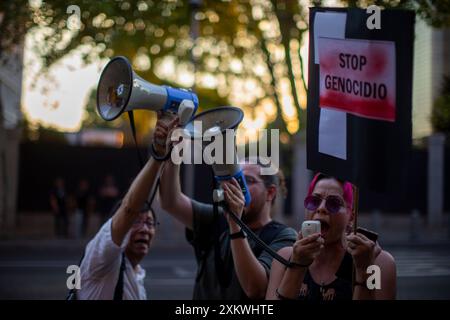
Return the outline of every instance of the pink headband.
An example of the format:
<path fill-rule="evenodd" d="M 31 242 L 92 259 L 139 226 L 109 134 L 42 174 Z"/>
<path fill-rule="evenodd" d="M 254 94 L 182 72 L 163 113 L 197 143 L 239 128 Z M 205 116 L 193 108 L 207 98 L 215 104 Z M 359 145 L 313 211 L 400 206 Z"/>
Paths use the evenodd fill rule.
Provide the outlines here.
<path fill-rule="evenodd" d="M 343 181 L 343 197 L 348 207 L 348 208 L 352 209 L 353 205 L 353 191 L 352 184 L 349 182 L 345 181 L 344 183 Z M 314 177 L 309 186 L 308 191 L 308 197 L 312 194 L 316 184 L 321 176 L 325 175 L 321 173 L 317 173 Z"/>

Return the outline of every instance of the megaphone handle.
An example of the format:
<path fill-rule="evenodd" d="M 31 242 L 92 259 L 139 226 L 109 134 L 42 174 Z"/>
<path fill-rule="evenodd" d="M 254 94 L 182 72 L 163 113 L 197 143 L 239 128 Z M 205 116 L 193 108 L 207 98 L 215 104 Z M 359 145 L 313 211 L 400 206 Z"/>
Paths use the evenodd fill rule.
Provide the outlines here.
<path fill-rule="evenodd" d="M 245 206 L 247 206 L 249 205 L 251 201 L 251 197 L 249 192 L 248 189 L 244 175 L 242 170 L 241 170 L 236 174 L 234 176 L 235 180 L 236 179 L 240 186 L 244 196 L 245 200 Z"/>
<path fill-rule="evenodd" d="M 170 123 L 173 122 L 173 121 L 177 115 L 173 110 L 161 110 L 157 120 L 162 122 L 165 126 L 169 127 Z M 165 148 L 166 146 L 166 140 L 159 138 L 154 138 L 154 141 L 156 144 Z M 167 137 L 170 138 L 170 137 L 171 136 Z M 170 129 L 169 132 L 170 134 Z"/>
<path fill-rule="evenodd" d="M 178 108 L 179 123 L 182 126 L 186 125 L 192 117 L 193 114 L 195 110 L 195 106 L 191 100 L 185 100 L 182 100 Z"/>

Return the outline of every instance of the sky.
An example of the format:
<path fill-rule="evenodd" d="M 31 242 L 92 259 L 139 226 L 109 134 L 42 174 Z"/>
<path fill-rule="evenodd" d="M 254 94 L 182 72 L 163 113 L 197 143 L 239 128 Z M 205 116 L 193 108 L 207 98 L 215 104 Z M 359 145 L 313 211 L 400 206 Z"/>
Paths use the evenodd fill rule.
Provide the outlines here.
<path fill-rule="evenodd" d="M 51 67 L 49 71 L 49 77 L 38 73 L 41 65 L 35 54 L 31 49 L 31 37 L 27 35 L 25 44 L 24 57 L 24 74 L 22 90 L 22 108 L 27 118 L 32 124 L 39 123 L 44 126 L 51 126 L 61 131 L 74 132 L 80 129 L 84 108 L 90 93 L 92 89 L 96 87 L 100 74 L 104 62 L 100 61 L 84 66 L 83 66 L 80 55 L 81 49 L 69 54 L 60 61 Z"/>

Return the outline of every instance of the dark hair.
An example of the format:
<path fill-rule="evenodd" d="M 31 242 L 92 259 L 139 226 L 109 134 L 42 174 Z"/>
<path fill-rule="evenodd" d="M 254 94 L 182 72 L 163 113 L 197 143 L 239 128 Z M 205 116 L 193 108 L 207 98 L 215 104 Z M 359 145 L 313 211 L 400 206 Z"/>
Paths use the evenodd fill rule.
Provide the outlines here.
<path fill-rule="evenodd" d="M 245 162 L 248 163 L 254 164 L 256 158 L 256 164 L 263 168 L 268 168 L 272 167 L 273 169 L 277 169 L 275 174 L 265 175 L 258 174 L 263 181 L 266 188 L 268 188 L 273 185 L 276 187 L 277 191 L 279 191 L 283 198 L 286 198 L 287 194 L 287 189 L 284 175 L 281 169 L 276 167 L 270 160 L 269 158 L 257 156 L 255 157 L 249 157 L 245 158 Z M 276 199 L 276 195 L 272 201 L 273 205 Z"/>

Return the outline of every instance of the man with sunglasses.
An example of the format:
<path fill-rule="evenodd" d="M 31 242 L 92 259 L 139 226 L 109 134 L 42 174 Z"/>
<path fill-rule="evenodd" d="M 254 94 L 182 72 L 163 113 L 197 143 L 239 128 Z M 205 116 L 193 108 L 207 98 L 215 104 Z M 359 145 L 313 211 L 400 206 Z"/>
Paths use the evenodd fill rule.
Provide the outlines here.
<path fill-rule="evenodd" d="M 187 239 L 194 248 L 198 264 L 198 268 L 193 297 L 195 300 L 200 299 L 234 300 L 243 299 L 263 299 L 266 291 L 272 259 L 270 255 L 255 244 L 228 215 L 226 211 L 220 209 L 218 218 L 215 217 L 212 205 L 199 202 L 186 196 L 180 189 L 180 168 L 168 160 L 161 178 L 160 191 L 161 207 L 187 226 Z M 261 175 L 262 167 L 271 165 L 262 165 L 269 159 L 253 159 L 242 164 L 242 168 L 251 197 L 250 205 L 244 208 L 244 197 L 238 182 L 234 179 L 222 182 L 226 201 L 229 209 L 239 217 L 267 244 L 275 251 L 293 244 L 296 238 L 296 231 L 282 224 L 272 220 L 271 210 L 278 192 L 284 188 L 284 180 L 280 170 L 277 174 L 269 175 Z"/>
<path fill-rule="evenodd" d="M 114 215 L 101 228 L 94 238 L 87 244 L 80 268 L 81 282 L 80 280 L 81 289 L 76 292 L 77 299 L 112 300 L 143 300 L 147 298 L 144 286 L 145 271 L 139 264 L 147 254 L 155 234 L 155 228 L 157 224 L 156 217 L 151 207 L 147 204 L 147 200 L 154 184 L 161 166 L 161 162 L 150 158 L 133 182 L 125 196 L 113 211 Z M 154 136 L 158 136 L 159 132 L 175 128 L 178 122 L 178 118 L 172 118 L 172 120 L 164 122 L 159 122 L 155 130 Z M 154 147 L 157 156 L 163 156 L 169 149 L 165 146 L 158 145 Z"/>

